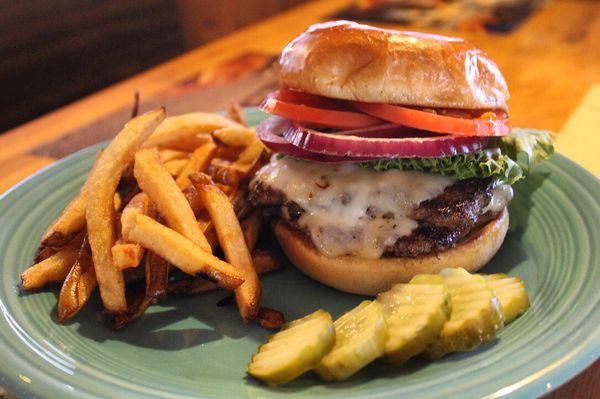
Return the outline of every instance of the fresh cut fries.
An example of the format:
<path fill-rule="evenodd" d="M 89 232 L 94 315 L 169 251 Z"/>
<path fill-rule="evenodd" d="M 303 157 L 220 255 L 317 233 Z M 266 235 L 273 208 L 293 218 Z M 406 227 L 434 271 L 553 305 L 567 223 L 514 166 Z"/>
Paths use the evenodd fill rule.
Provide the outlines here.
<path fill-rule="evenodd" d="M 174 159 L 163 163 L 163 165 L 168 172 L 174 177 L 176 177 L 180 175 L 189 161 L 188 159 Z"/>
<path fill-rule="evenodd" d="M 64 281 L 59 295 L 58 304 L 58 320 L 62 323 L 72 317 L 80 311 L 91 296 L 97 285 L 96 277 L 92 259 L 91 250 L 86 236 L 79 250 L 75 261 Z"/>
<path fill-rule="evenodd" d="M 184 189 L 192 183 L 189 178 L 189 174 L 199 171 L 205 170 L 212 158 L 217 147 L 215 143 L 211 140 L 196 149 L 181 171 L 176 180 L 177 185 L 182 189 Z"/>
<path fill-rule="evenodd" d="M 209 214 L 215 228 L 219 242 L 227 260 L 240 272 L 244 279 L 244 283 L 235 290 L 236 301 L 243 320 L 247 323 L 256 318 L 260 307 L 261 295 L 261 289 L 257 274 L 252 262 L 252 258 L 245 241 L 243 233 L 233 207 L 227 196 L 212 182 L 208 176 L 197 173 L 192 175 L 191 178 L 205 207 Z"/>
<path fill-rule="evenodd" d="M 145 148 L 160 146 L 174 148 L 173 146 L 164 144 L 192 137 L 195 137 L 201 134 L 208 134 L 215 130 L 227 127 L 237 127 L 242 128 L 244 127 L 220 115 L 198 112 L 166 118 L 164 121 L 149 138 L 144 145 Z"/>
<path fill-rule="evenodd" d="M 243 277 L 232 265 L 203 250 L 187 238 L 173 230 L 144 215 L 138 215 L 134 226 L 129 230 L 124 238 L 130 241 L 139 243 L 145 247 L 163 258 L 184 272 L 191 275 L 204 274 L 225 289 L 234 289 L 243 283 Z"/>
<path fill-rule="evenodd" d="M 213 132 L 212 135 L 214 139 L 230 147 L 245 147 L 249 146 L 252 142 L 256 140 L 256 136 L 253 129 L 239 125 L 237 126 L 231 126 L 223 127 Z"/>
<path fill-rule="evenodd" d="M 86 212 L 87 231 L 91 248 L 96 275 L 103 303 L 106 309 L 111 312 L 124 312 L 127 308 L 125 294 L 125 286 L 121 270 L 113 265 L 111 249 L 115 242 L 115 227 L 113 198 L 123 170 L 125 165 L 133 160 L 135 152 L 165 118 L 165 111 L 163 107 L 132 119 L 114 139 L 101 155 L 94 170 L 89 179 L 89 191 Z"/>
<path fill-rule="evenodd" d="M 137 152 L 135 159 L 134 174 L 140 187 L 149 197 L 156 206 L 160 215 L 164 218 L 170 227 L 190 240 L 206 252 L 213 252 L 206 238 L 198 225 L 193 211 L 185 197 L 173 178 L 157 160 L 156 151 L 153 149 L 144 149 Z"/>

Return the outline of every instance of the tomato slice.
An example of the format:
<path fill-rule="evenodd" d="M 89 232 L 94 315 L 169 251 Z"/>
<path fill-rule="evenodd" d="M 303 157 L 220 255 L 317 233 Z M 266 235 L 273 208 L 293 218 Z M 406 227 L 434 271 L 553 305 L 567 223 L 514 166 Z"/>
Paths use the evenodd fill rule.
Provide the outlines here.
<path fill-rule="evenodd" d="M 401 106 L 377 103 L 351 102 L 350 104 L 360 111 L 394 123 L 415 128 L 439 133 L 466 136 L 503 136 L 510 133 L 509 119 L 503 111 L 485 112 L 481 116 L 474 115 L 471 111 L 453 110 L 421 110 Z"/>
<path fill-rule="evenodd" d="M 287 90 L 269 93 L 261 105 L 261 109 L 268 113 L 292 120 L 307 123 L 315 124 L 327 127 L 339 129 L 352 129 L 373 126 L 384 122 L 376 117 L 356 111 L 343 102 L 321 98 L 302 93 L 296 93 Z"/>

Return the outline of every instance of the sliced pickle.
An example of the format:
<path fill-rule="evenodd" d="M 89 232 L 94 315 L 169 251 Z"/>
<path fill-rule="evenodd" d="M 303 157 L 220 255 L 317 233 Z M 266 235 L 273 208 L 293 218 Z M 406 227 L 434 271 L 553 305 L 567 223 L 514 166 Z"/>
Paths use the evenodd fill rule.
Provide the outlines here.
<path fill-rule="evenodd" d="M 271 336 L 266 344 L 260 346 L 257 353 L 252 358 L 251 362 L 248 366 L 248 373 L 258 379 L 274 384 L 281 384 L 292 380 L 316 366 L 325 354 L 331 350 L 335 341 L 335 334 L 333 322 L 329 313 L 323 310 L 319 310 L 307 316 L 284 325 L 281 331 Z"/>
<path fill-rule="evenodd" d="M 512 277 L 505 274 L 499 273 L 498 274 L 484 275 L 483 276 L 488 282 L 490 286 L 494 291 L 499 299 L 504 320 L 505 323 L 509 323 L 525 312 L 529 307 L 529 301 L 523 281 L 517 277 Z"/>
<path fill-rule="evenodd" d="M 437 340 L 426 349 L 425 353 L 432 358 L 439 358 L 451 352 L 472 350 L 482 343 L 493 339 L 496 333 L 503 325 L 503 319 L 498 299 L 488 283 L 482 276 L 471 274 L 463 269 L 446 268 L 439 272 L 448 288 L 451 300 L 452 310 L 449 320 L 445 323 Z M 415 283 L 420 283 L 420 279 L 416 279 Z"/>
<path fill-rule="evenodd" d="M 387 331 L 381 305 L 376 301 L 363 301 L 361 304 L 343 315 L 334 322 L 336 338 L 334 347 L 321 361 L 314 370 L 326 380 L 343 380 L 349 377 L 377 358 L 383 355 L 387 336 Z"/>
<path fill-rule="evenodd" d="M 450 313 L 450 297 L 442 278 L 431 284 L 422 283 L 410 284 L 396 284 L 388 291 L 378 295 L 377 300 L 381 304 L 388 331 L 388 337 L 386 342 L 384 360 L 394 364 L 399 364 L 424 351 L 429 344 L 435 342 Z"/>

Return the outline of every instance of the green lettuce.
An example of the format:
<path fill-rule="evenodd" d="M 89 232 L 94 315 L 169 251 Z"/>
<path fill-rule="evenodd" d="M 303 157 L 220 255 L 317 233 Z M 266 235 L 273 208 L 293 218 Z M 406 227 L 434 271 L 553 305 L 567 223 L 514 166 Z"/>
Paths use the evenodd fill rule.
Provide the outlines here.
<path fill-rule="evenodd" d="M 361 167 L 381 171 L 394 169 L 403 170 L 413 170 L 440 174 L 459 179 L 494 177 L 508 184 L 513 184 L 530 172 L 532 168 L 544 160 L 549 158 L 554 151 L 550 132 L 538 130 L 516 128 L 510 135 L 502 137 L 495 137 L 490 140 L 491 149 L 467 154 L 436 158 L 395 158 L 372 161 L 361 163 Z"/>

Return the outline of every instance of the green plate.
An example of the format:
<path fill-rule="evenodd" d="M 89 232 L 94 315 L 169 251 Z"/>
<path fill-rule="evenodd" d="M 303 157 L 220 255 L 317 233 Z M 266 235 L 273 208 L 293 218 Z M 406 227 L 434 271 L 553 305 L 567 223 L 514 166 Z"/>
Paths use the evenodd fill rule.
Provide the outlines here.
<path fill-rule="evenodd" d="M 284 387 L 270 388 L 246 376 L 247 361 L 269 332 L 258 327 L 243 325 L 234 307 L 217 307 L 216 303 L 227 294 L 220 292 L 199 296 L 169 299 L 159 306 L 151 307 L 142 319 L 120 332 L 111 332 L 97 320 L 101 302 L 96 298 L 68 325 L 58 325 L 56 318 L 57 291 L 23 294 L 18 287 L 20 274 L 31 262 L 41 235 L 82 184 L 99 145 L 77 153 L 54 164 L 21 183 L 0 198 L 0 255 L 2 270 L 0 285 L 0 384 L 20 396 L 48 398 L 125 397 L 241 397 L 272 398 L 285 394 L 289 397 L 395 397 L 418 398 L 518 397 L 529 398 L 543 394 L 563 383 L 594 361 L 600 354 L 600 183 L 595 177 L 562 156 L 556 155 L 527 179 L 516 186 L 516 196 L 510 206 L 511 228 L 503 247 L 484 272 L 503 272 L 521 277 L 526 284 L 533 305 L 526 314 L 502 330 L 496 340 L 472 352 L 452 355 L 435 362 L 415 360 L 404 367 L 392 368 L 374 363 L 347 382 L 324 383 L 310 374 Z M 263 278 L 264 305 L 280 309 L 291 320 L 323 307 L 336 316 L 356 305 L 362 297 L 341 293 L 310 280 L 288 265 L 284 271 Z M 250 109 L 249 116 L 254 123 L 263 115 Z"/>

